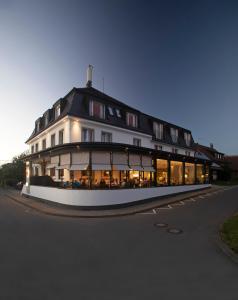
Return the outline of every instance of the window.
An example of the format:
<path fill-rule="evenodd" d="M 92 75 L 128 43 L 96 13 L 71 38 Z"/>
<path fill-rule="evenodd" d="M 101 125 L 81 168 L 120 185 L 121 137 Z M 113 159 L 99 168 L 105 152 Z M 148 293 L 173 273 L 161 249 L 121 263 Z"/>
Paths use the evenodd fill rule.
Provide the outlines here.
<path fill-rule="evenodd" d="M 51 168 L 50 171 L 50 175 L 51 177 L 55 177 L 55 168 Z"/>
<path fill-rule="evenodd" d="M 121 118 L 121 113 L 119 109 L 116 109 L 116 114 L 118 118 Z"/>
<path fill-rule="evenodd" d="M 55 145 L 55 134 L 52 134 L 51 137 L 51 147 L 54 147 Z"/>
<path fill-rule="evenodd" d="M 64 175 L 64 169 L 60 169 L 58 175 L 59 175 L 59 179 L 63 179 Z"/>
<path fill-rule="evenodd" d="M 162 150 L 164 148 L 160 145 L 155 145 L 155 150 Z"/>
<path fill-rule="evenodd" d="M 39 149 L 38 144 L 39 143 L 35 144 L 35 152 L 38 152 Z"/>
<path fill-rule="evenodd" d="M 174 128 L 170 128 L 170 132 L 172 140 L 173 143 L 177 143 L 178 139 L 178 129 Z"/>
<path fill-rule="evenodd" d="M 191 134 L 186 132 L 184 132 L 184 136 L 185 142 L 187 146 L 190 146 L 191 142 Z"/>
<path fill-rule="evenodd" d="M 114 116 L 113 108 L 112 107 L 108 107 L 108 111 L 110 116 Z"/>
<path fill-rule="evenodd" d="M 185 166 L 185 184 L 194 184 L 195 178 L 195 165 L 191 163 L 187 163 L 186 161 Z"/>
<path fill-rule="evenodd" d="M 205 174 L 204 173 L 204 168 L 202 164 L 197 164 L 196 167 L 196 178 L 197 176 L 196 181 L 196 183 L 200 183 L 200 184 L 204 183 Z"/>
<path fill-rule="evenodd" d="M 181 162 L 175 161 L 171 161 L 170 164 L 170 172 L 171 176 L 170 177 L 170 181 L 172 185 L 176 185 L 183 184 L 183 163 Z"/>
<path fill-rule="evenodd" d="M 59 140 L 58 144 L 61 145 L 64 143 L 64 130 L 60 130 L 59 133 Z"/>
<path fill-rule="evenodd" d="M 59 117 L 61 113 L 61 109 L 60 104 L 58 104 L 55 109 L 55 118 L 58 118 Z"/>
<path fill-rule="evenodd" d="M 49 115 L 47 112 L 44 118 L 44 123 L 45 127 L 48 125 L 49 121 Z"/>
<path fill-rule="evenodd" d="M 157 175 L 157 184 L 160 185 L 167 185 L 168 183 L 168 161 L 166 160 L 161 159 L 157 159 L 156 161 Z"/>
<path fill-rule="evenodd" d="M 82 142 L 93 142 L 94 140 L 94 130 L 92 129 L 86 128 L 82 128 Z"/>
<path fill-rule="evenodd" d="M 185 151 L 185 155 L 188 156 L 190 156 L 190 151 Z"/>
<path fill-rule="evenodd" d="M 98 118 L 105 119 L 105 106 L 101 103 L 93 100 L 91 101 L 90 102 L 90 116 L 96 117 Z"/>
<path fill-rule="evenodd" d="M 138 126 L 138 122 L 137 115 L 136 115 L 132 113 L 127 113 L 127 125 L 132 127 L 136 127 Z"/>
<path fill-rule="evenodd" d="M 36 126 L 37 133 L 40 129 L 40 121 L 37 121 Z"/>
<path fill-rule="evenodd" d="M 172 148 L 172 153 L 173 153 L 177 154 L 178 153 L 178 149 L 176 148 Z"/>
<path fill-rule="evenodd" d="M 46 148 L 46 139 L 43 139 L 42 142 L 42 150 L 45 150 Z"/>
<path fill-rule="evenodd" d="M 160 124 L 156 122 L 154 122 L 153 125 L 153 132 L 157 140 L 158 139 L 163 139 L 163 124 Z"/>
<path fill-rule="evenodd" d="M 34 145 L 32 145 L 31 148 L 31 152 L 33 155 L 34 151 Z"/>
<path fill-rule="evenodd" d="M 107 143 L 111 143 L 112 141 L 112 133 L 106 132 L 102 132 L 101 135 L 101 142 Z"/>
<path fill-rule="evenodd" d="M 135 138 L 133 138 L 133 145 L 139 147 L 141 146 L 141 139 Z"/>

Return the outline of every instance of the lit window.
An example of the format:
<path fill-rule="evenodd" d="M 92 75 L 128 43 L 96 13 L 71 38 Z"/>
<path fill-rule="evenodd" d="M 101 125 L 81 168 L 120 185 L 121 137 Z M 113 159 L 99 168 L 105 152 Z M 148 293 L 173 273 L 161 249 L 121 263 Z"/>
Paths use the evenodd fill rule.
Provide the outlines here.
<path fill-rule="evenodd" d="M 163 139 L 163 124 L 160 124 L 156 122 L 154 122 L 153 125 L 153 132 L 155 136 L 156 139 Z"/>
<path fill-rule="evenodd" d="M 101 135 L 101 142 L 106 143 L 111 143 L 112 141 L 112 134 L 108 132 L 102 132 Z"/>
<path fill-rule="evenodd" d="M 135 138 L 133 138 L 133 145 L 139 147 L 141 146 L 141 139 Z"/>
<path fill-rule="evenodd" d="M 82 128 L 82 142 L 93 142 L 94 140 L 94 130 L 92 129 L 86 128 Z"/>
<path fill-rule="evenodd" d="M 96 117 L 98 118 L 105 119 L 105 106 L 101 103 L 93 100 L 91 101 L 90 102 L 90 116 Z"/>
<path fill-rule="evenodd" d="M 178 129 L 174 128 L 170 128 L 170 132 L 172 140 L 173 143 L 177 143 L 178 139 Z"/>
<path fill-rule="evenodd" d="M 55 134 L 52 134 L 51 137 L 51 147 L 54 147 L 55 145 Z"/>
<path fill-rule="evenodd" d="M 190 146 L 191 142 L 191 134 L 186 132 L 184 132 L 184 136 L 185 142 L 187 146 Z"/>
<path fill-rule="evenodd" d="M 119 109 L 116 109 L 116 114 L 118 118 L 121 118 L 121 113 Z"/>
<path fill-rule="evenodd" d="M 132 113 L 127 113 L 127 125 L 133 127 L 137 127 L 138 124 L 137 115 L 136 115 Z"/>
<path fill-rule="evenodd" d="M 175 161 L 171 161 L 170 164 L 170 179 L 171 185 L 178 185 L 183 183 L 183 163 L 181 162 Z"/>
<path fill-rule="evenodd" d="M 55 118 L 58 118 L 59 117 L 61 113 L 61 109 L 60 104 L 56 106 L 55 111 Z"/>
<path fill-rule="evenodd" d="M 59 140 L 58 144 L 60 145 L 64 143 L 64 130 L 60 130 L 59 133 Z"/>
<path fill-rule="evenodd" d="M 109 115 L 112 116 L 114 115 L 113 108 L 112 107 L 108 107 Z"/>

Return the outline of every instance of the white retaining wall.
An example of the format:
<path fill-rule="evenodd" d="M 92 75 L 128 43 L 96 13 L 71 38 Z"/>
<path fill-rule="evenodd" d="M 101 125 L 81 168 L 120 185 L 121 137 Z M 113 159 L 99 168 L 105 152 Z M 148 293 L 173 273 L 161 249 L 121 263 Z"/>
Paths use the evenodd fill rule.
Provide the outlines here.
<path fill-rule="evenodd" d="M 50 201 L 68 205 L 81 206 L 100 206 L 109 205 L 124 204 L 137 201 L 142 200 L 148 199 L 154 197 L 159 197 L 178 193 L 185 192 L 202 189 L 212 186 L 209 184 L 203 184 L 201 185 L 173 186 L 163 187 L 144 188 L 132 189 L 106 190 L 72 190 L 56 188 L 49 187 L 35 186 L 31 185 L 29 194 L 25 185 L 24 185 L 22 190 L 22 194 L 31 196 Z"/>

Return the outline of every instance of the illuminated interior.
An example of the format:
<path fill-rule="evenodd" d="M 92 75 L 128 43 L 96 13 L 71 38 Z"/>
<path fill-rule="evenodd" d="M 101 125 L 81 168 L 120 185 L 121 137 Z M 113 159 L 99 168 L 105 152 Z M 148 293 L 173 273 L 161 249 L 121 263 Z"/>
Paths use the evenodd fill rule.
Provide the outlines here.
<path fill-rule="evenodd" d="M 191 163 L 185 163 L 185 184 L 194 184 L 195 182 L 195 165 Z"/>
<path fill-rule="evenodd" d="M 168 183 L 168 161 L 163 159 L 158 159 L 156 160 L 157 172 L 157 184 L 160 185 L 167 185 Z"/>
<path fill-rule="evenodd" d="M 170 181 L 171 185 L 179 185 L 183 184 L 183 163 L 181 162 L 175 161 L 171 161 L 170 166 Z"/>

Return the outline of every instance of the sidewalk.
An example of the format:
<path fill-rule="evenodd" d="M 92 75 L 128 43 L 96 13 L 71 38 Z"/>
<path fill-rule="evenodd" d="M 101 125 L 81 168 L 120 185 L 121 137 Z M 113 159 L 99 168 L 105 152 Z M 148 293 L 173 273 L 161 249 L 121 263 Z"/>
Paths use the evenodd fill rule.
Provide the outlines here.
<path fill-rule="evenodd" d="M 9 189 L 4 191 L 5 196 L 6 196 L 12 200 L 29 208 L 48 215 L 58 216 L 65 217 L 84 217 L 89 218 L 98 217 L 110 217 L 130 215 L 150 210 L 170 204 L 174 203 L 191 198 L 200 196 L 204 194 L 216 191 L 221 189 L 224 187 L 212 186 L 211 188 L 207 188 L 196 192 L 190 192 L 174 196 L 170 196 L 165 198 L 161 198 L 147 203 L 140 204 L 136 204 L 131 206 L 119 208 L 103 210 L 104 209 L 90 210 L 86 210 L 54 205 L 52 202 L 52 205 L 41 201 L 28 198 L 21 196 L 19 191 Z"/>

